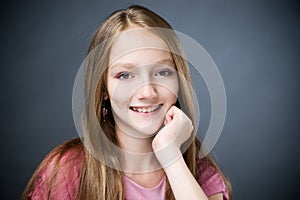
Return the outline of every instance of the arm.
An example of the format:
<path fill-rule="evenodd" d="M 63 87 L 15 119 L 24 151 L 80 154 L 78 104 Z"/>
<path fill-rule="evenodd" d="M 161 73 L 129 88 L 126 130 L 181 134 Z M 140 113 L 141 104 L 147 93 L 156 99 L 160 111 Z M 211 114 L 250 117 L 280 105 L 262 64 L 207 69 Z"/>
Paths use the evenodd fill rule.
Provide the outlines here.
<path fill-rule="evenodd" d="M 208 198 L 193 175 L 190 171 L 185 162 L 181 154 L 180 149 L 181 144 L 187 140 L 191 135 L 192 129 L 193 131 L 193 126 L 189 118 L 179 109 L 174 106 L 169 109 L 166 115 L 165 127 L 160 130 L 160 131 L 154 139 L 152 145 L 157 158 L 161 164 L 168 178 L 173 192 L 176 199 L 181 200 L 189 199 L 190 200 L 222 200 L 223 198 L 222 193 L 215 194 Z"/>
<path fill-rule="evenodd" d="M 223 200 L 223 194 L 222 193 L 218 193 L 216 194 L 215 194 L 209 197 L 209 200 Z"/>
<path fill-rule="evenodd" d="M 165 168 L 164 169 L 168 178 L 169 179 L 172 190 L 177 200 L 185 199 L 194 200 L 194 199 L 201 200 L 208 200 L 206 199 L 213 200 L 223 200 L 223 195 L 222 193 L 218 193 L 208 197 L 206 195 L 188 168 L 183 158 L 182 156 L 171 165 Z"/>
<path fill-rule="evenodd" d="M 191 173 L 186 164 L 183 158 L 184 157 L 181 157 L 177 160 L 171 165 L 165 168 L 164 169 L 168 178 L 173 192 L 176 199 L 181 200 L 187 199 L 192 200 L 208 200 L 207 196 L 205 194 L 194 177 Z"/>

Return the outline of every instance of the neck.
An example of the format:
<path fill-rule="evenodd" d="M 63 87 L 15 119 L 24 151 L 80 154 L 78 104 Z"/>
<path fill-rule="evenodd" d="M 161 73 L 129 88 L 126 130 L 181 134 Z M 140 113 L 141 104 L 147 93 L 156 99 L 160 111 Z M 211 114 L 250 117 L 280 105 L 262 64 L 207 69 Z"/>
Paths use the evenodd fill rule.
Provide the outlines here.
<path fill-rule="evenodd" d="M 152 143 L 154 136 L 144 137 L 140 137 L 133 135 L 129 134 L 131 133 L 126 133 L 123 131 L 117 126 L 116 127 L 116 133 L 118 141 L 124 151 L 127 151 L 133 153 L 146 153 L 153 152 L 152 145 Z"/>
<path fill-rule="evenodd" d="M 122 131 L 116 126 L 116 132 L 119 143 L 121 147 L 124 152 L 124 158 L 123 156 L 122 166 L 125 172 L 134 172 L 132 173 L 148 172 L 156 170 L 160 168 L 162 168 L 161 167 L 155 156 L 153 152 L 152 145 L 153 136 L 145 138 L 139 138 L 129 134 L 125 133 Z"/>

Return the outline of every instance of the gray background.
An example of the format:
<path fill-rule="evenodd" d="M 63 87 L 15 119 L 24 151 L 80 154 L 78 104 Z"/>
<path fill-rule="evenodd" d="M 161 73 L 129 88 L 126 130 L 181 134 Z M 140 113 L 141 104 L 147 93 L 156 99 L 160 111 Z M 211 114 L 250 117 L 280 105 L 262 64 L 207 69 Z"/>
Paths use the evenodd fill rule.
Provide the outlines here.
<path fill-rule="evenodd" d="M 230 179 L 233 186 L 233 199 L 288 199 L 296 196 L 299 177 L 299 150 L 297 146 L 300 138 L 298 128 L 299 114 L 299 32 L 299 4 L 292 1 L 199 0 L 177 1 L 172 0 L 158 1 L 128 1 L 124 0 L 106 1 L 95 0 L 37 1 L 16 1 L 1 5 L 1 117 L 1 199 L 18 199 L 31 175 L 38 164 L 49 151 L 58 144 L 77 136 L 73 122 L 71 104 L 71 97 L 74 78 L 79 67 L 85 56 L 90 39 L 98 25 L 114 10 L 124 8 L 133 3 L 144 5 L 158 13 L 173 25 L 175 29 L 190 36 L 199 42 L 209 53 L 219 68 L 225 84 L 228 101 L 228 112 L 223 132 L 213 152 L 223 171 Z M 209 118 L 209 103 L 201 78 L 194 77 L 199 97 L 202 114 L 203 132 Z"/>

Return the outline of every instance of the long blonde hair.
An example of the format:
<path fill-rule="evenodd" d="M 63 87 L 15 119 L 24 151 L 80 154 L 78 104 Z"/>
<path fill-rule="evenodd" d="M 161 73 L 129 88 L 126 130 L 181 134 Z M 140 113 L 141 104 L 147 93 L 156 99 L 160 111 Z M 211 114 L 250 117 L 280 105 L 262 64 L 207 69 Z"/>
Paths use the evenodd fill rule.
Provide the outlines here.
<path fill-rule="evenodd" d="M 34 184 L 34 177 L 50 162 L 48 161 L 59 155 L 56 161 L 56 167 L 53 171 L 53 175 L 51 179 L 54 180 L 57 173 L 60 158 L 70 149 L 76 149 L 85 153 L 84 154 L 79 177 L 79 184 L 76 199 L 124 199 L 124 189 L 122 177 L 122 172 L 106 165 L 99 161 L 86 147 L 99 145 L 100 156 L 105 157 L 102 159 L 114 159 L 114 163 L 118 166 L 118 158 L 114 157 L 113 152 L 110 152 L 107 145 L 103 141 L 100 145 L 95 143 L 95 141 L 99 142 L 99 135 L 93 135 L 94 130 L 100 125 L 106 137 L 117 146 L 118 142 L 115 132 L 115 124 L 110 107 L 110 102 L 104 98 L 107 93 L 106 86 L 106 76 L 110 49 L 113 40 L 108 40 L 131 26 L 135 26 L 143 28 L 162 28 L 172 31 L 167 34 L 161 33 L 157 33 L 166 43 L 170 49 L 178 74 L 180 74 L 179 79 L 180 90 L 179 91 L 177 104 L 191 119 L 195 125 L 195 117 L 190 74 L 188 66 L 185 60 L 178 40 L 170 24 L 158 15 L 150 10 L 140 6 L 135 5 L 123 10 L 119 10 L 111 14 L 97 30 L 90 44 L 88 54 L 95 54 L 88 62 L 88 66 L 85 70 L 85 93 L 87 100 L 92 100 L 91 103 L 86 105 L 84 109 L 83 128 L 85 133 L 83 142 L 78 139 L 72 140 L 56 148 L 39 167 L 28 184 L 23 196 L 26 200 L 26 195 L 32 191 Z M 195 136 L 195 132 L 191 138 L 191 143 L 183 155 L 187 165 L 193 175 L 197 178 L 196 162 L 201 146 L 200 142 Z M 223 177 L 228 190 L 231 191 L 229 183 L 227 179 L 222 173 L 212 158 L 208 154 L 204 159 L 220 173 Z M 168 180 L 167 179 L 165 199 L 175 199 Z M 104 120 L 101 113 L 104 103 L 109 110 Z M 48 198 L 50 197 L 51 189 L 49 187 Z M 179 55 L 171 52 L 181 52 Z M 101 44 L 102 48 L 96 48 Z M 93 115 L 96 116 L 94 120 Z"/>

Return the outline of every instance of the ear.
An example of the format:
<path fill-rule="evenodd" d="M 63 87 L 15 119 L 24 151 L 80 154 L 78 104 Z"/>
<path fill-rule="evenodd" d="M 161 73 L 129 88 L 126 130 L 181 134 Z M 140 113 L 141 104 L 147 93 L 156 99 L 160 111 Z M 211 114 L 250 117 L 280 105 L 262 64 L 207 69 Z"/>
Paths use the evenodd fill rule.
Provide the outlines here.
<path fill-rule="evenodd" d="M 104 100 L 108 100 L 109 96 L 108 96 L 107 92 L 103 92 L 103 98 Z"/>

